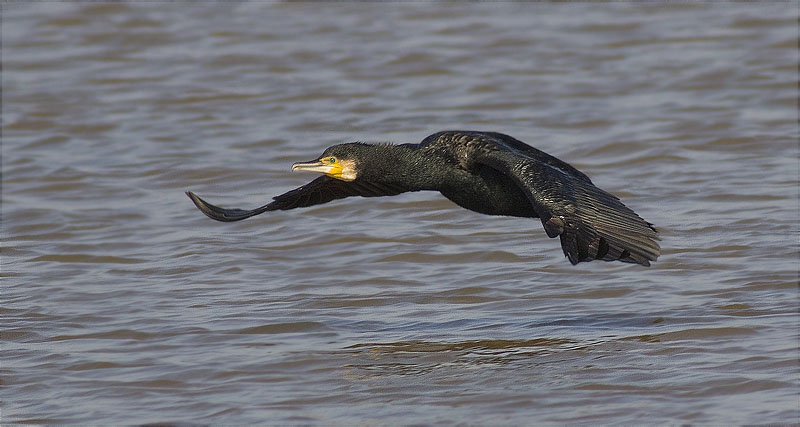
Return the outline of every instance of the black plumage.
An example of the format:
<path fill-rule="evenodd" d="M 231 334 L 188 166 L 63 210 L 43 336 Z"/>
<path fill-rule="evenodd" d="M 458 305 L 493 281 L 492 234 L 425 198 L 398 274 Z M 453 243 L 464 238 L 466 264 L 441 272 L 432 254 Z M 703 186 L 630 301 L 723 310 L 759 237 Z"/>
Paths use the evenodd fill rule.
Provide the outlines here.
<path fill-rule="evenodd" d="M 305 185 L 278 196 L 270 203 L 252 210 L 225 209 L 209 204 L 191 192 L 186 193 L 204 214 L 217 221 L 237 221 L 268 211 L 301 208 L 352 196 L 372 197 L 397 195 L 405 192 L 427 190 L 437 191 L 460 206 L 483 214 L 535 218 L 540 218 L 549 237 L 560 237 L 563 252 L 572 264 L 598 259 L 607 261 L 618 260 L 647 266 L 659 256 L 660 250 L 656 229 L 627 207 L 616 197 L 596 187 L 586 175 L 562 161 L 507 135 L 491 132 L 461 131 L 445 131 L 431 135 L 418 144 L 403 144 L 399 145 L 352 143 L 331 146 L 314 162 L 294 164 L 292 169 L 317 171 L 326 174 Z"/>

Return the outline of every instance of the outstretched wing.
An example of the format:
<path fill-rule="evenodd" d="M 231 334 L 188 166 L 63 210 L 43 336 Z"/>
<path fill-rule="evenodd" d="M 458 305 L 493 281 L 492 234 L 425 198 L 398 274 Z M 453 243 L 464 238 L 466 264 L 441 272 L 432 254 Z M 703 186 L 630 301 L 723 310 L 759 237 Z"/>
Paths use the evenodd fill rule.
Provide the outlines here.
<path fill-rule="evenodd" d="M 655 228 L 622 203 L 617 197 L 598 188 L 587 179 L 580 179 L 556 165 L 523 155 L 518 151 L 501 150 L 476 150 L 476 162 L 487 165 L 512 178 L 527 196 L 542 222 L 549 237 L 560 236 L 563 252 L 573 265 L 579 262 L 597 260 L 616 260 L 649 266 L 650 262 L 656 260 L 661 252 Z"/>
<path fill-rule="evenodd" d="M 310 206 L 329 202 L 333 200 L 354 196 L 372 197 L 396 195 L 408 191 L 400 187 L 356 181 L 348 182 L 326 176 L 322 176 L 305 185 L 275 197 L 270 203 L 251 210 L 233 209 L 227 209 L 216 206 L 207 202 L 191 192 L 185 192 L 201 212 L 207 216 L 218 221 L 228 222 L 239 221 L 264 212 L 278 210 L 285 210 Z"/>
<path fill-rule="evenodd" d="M 501 133 L 493 132 L 484 132 L 484 134 L 492 138 L 495 145 L 501 146 L 511 151 L 516 151 L 527 157 L 554 167 L 575 178 L 581 180 L 592 183 L 589 177 L 571 165 L 553 156 L 512 137 Z"/>
<path fill-rule="evenodd" d="M 455 130 L 457 131 L 443 131 L 430 135 L 421 142 L 419 146 L 434 145 L 464 145 L 469 148 L 464 151 L 472 153 L 472 148 L 480 150 L 487 147 L 491 150 L 501 150 L 510 151 L 548 165 L 552 166 L 577 179 L 591 183 L 590 178 L 580 171 L 569 164 L 508 135 L 496 132 L 472 131 Z"/>

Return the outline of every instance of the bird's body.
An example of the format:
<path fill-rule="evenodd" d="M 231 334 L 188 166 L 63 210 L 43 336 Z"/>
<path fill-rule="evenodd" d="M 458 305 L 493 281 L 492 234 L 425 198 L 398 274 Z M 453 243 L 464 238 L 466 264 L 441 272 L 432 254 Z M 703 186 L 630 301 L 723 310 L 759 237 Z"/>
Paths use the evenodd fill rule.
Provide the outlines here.
<path fill-rule="evenodd" d="M 560 237 L 563 251 L 573 264 L 596 259 L 617 260 L 647 265 L 658 257 L 660 250 L 655 229 L 612 195 L 596 187 L 587 176 L 568 164 L 509 136 L 495 132 L 445 131 L 431 135 L 418 144 L 403 144 L 399 145 L 352 143 L 331 146 L 314 162 L 294 164 L 292 169 L 321 172 L 326 174 L 301 187 L 278 196 L 270 203 L 254 210 L 225 209 L 209 204 L 190 192 L 186 192 L 199 209 L 210 218 L 221 221 L 236 221 L 268 211 L 305 207 L 351 196 L 389 196 L 411 191 L 437 191 L 461 207 L 484 214 L 534 218 L 540 218 L 549 237 Z"/>

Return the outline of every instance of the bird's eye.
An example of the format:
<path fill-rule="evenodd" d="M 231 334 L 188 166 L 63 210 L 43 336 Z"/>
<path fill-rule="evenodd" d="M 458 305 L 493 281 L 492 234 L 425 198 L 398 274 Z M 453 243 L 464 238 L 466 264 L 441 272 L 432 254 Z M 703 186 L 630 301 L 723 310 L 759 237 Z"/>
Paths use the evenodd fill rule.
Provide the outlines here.
<path fill-rule="evenodd" d="M 331 157 L 327 160 L 331 163 L 335 163 L 336 162 L 336 158 L 335 157 Z"/>

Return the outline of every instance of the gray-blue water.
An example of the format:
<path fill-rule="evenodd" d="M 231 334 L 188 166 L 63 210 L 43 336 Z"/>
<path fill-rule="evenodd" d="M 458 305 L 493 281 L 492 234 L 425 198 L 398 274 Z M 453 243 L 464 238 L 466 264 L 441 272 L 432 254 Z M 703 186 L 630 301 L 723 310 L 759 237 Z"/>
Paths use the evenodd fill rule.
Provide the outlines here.
<path fill-rule="evenodd" d="M 800 369 L 798 363 L 798 6 L 794 2 L 653 4 L 383 3 L 19 3 L 2 4 L 2 389 L 2 423 L 116 424 L 178 422 L 217 424 L 686 424 L 793 423 L 800 417 Z M 328 145 L 356 140 L 414 142 L 444 128 L 502 131 L 573 164 L 661 230 L 663 254 L 650 268 L 618 263 L 568 264 L 556 239 L 547 239 L 539 221 L 483 216 L 457 207 L 435 193 L 417 193 L 378 199 L 352 198 L 301 210 L 268 213 L 239 223 L 220 224 L 203 216 L 182 193 L 189 189 L 223 206 L 252 208 L 314 177 L 288 171 L 293 162 L 314 159 Z"/>

